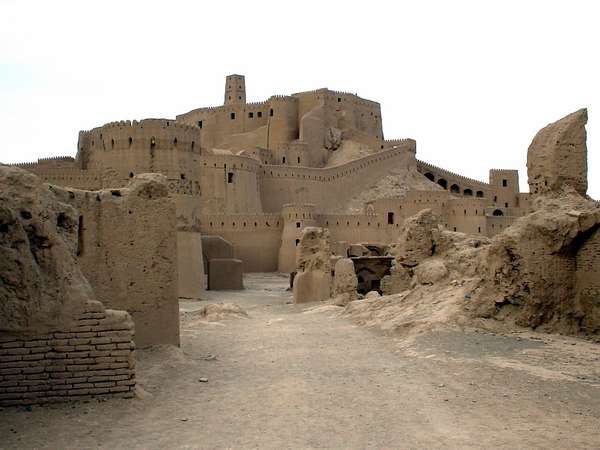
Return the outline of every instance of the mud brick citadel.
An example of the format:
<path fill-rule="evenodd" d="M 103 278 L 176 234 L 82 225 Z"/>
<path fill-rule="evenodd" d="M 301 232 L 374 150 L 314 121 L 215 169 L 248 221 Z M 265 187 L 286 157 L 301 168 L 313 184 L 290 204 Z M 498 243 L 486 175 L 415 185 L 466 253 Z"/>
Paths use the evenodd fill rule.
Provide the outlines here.
<path fill-rule="evenodd" d="M 429 321 L 442 320 L 464 324 L 485 319 L 557 333 L 595 335 L 600 334 L 600 205 L 587 196 L 586 109 L 579 110 L 540 130 L 527 150 L 529 193 L 519 193 L 518 171 L 491 169 L 488 183 L 467 178 L 417 159 L 414 139 L 384 140 L 380 105 L 352 94 L 323 89 L 272 98 L 260 103 L 246 103 L 244 76 L 234 74 L 226 78 L 224 106 L 197 109 L 170 119 L 114 122 L 79 134 L 77 155 L 0 167 L 0 407 L 106 396 L 133 397 L 136 388 L 135 349 L 158 344 L 180 345 L 180 299 L 202 299 L 205 290 L 243 289 L 243 272 L 289 272 L 294 303 L 329 301 L 364 319 L 402 325 L 412 313 L 439 303 L 448 309 L 441 315 L 418 312 Z"/>
<path fill-rule="evenodd" d="M 305 226 L 328 227 L 333 242 L 366 242 L 391 243 L 404 219 L 425 208 L 431 208 L 450 230 L 492 236 L 504 229 L 528 210 L 528 194 L 520 193 L 517 170 L 489 170 L 489 183 L 471 179 L 416 159 L 416 141 L 409 139 L 384 140 L 380 104 L 353 94 L 322 89 L 288 95 L 276 95 L 263 102 L 247 103 L 244 75 L 231 75 L 226 78 L 223 106 L 198 108 L 171 119 L 151 119 L 114 122 L 80 133 L 76 157 L 41 158 L 35 163 L 17 164 L 52 184 L 87 190 L 123 187 L 138 173 L 157 172 L 166 176 L 170 194 L 176 199 L 176 214 L 180 240 L 193 240 L 195 233 L 222 237 L 232 245 L 234 258 L 242 261 L 243 272 L 293 271 L 296 245 Z M 191 255 L 180 255 L 180 268 L 190 266 L 181 260 Z"/>

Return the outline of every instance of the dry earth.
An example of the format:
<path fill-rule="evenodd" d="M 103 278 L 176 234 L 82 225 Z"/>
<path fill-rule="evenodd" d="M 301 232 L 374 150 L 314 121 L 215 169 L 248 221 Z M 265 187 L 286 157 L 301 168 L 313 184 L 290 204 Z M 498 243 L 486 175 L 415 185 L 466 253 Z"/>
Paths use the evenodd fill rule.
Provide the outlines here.
<path fill-rule="evenodd" d="M 0 448 L 106 449 L 251 448 L 516 448 L 600 448 L 600 345 L 573 338 L 529 333 L 505 335 L 459 330 L 429 331 L 409 341 L 399 336 L 387 336 L 341 318 L 335 306 L 291 305 L 286 276 L 253 274 L 246 276 L 246 291 L 208 293 L 209 303 L 235 303 L 224 310 L 205 308 L 207 302 L 182 302 L 182 349 L 162 347 L 138 351 L 139 399 L 14 409 L 8 407 L 0 411 Z"/>

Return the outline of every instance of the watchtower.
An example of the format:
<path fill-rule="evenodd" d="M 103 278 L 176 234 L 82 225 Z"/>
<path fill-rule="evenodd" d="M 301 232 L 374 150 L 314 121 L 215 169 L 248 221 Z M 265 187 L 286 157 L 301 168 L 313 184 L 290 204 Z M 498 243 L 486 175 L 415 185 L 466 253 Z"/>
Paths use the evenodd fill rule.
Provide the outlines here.
<path fill-rule="evenodd" d="M 246 99 L 245 78 L 243 75 L 233 74 L 226 77 L 225 91 L 224 100 L 224 105 L 233 104 L 246 104 Z"/>

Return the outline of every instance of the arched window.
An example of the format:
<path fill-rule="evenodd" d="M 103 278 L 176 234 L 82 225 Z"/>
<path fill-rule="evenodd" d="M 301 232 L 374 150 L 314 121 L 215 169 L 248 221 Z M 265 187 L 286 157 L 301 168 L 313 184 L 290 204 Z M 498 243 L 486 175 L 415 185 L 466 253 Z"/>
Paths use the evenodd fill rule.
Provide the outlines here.
<path fill-rule="evenodd" d="M 435 176 L 431 173 L 427 172 L 429 173 L 426 173 L 423 175 L 431 181 L 434 182 L 435 180 Z"/>
<path fill-rule="evenodd" d="M 497 209 L 493 211 L 493 216 L 503 216 L 503 214 L 502 210 L 498 209 Z"/>
<path fill-rule="evenodd" d="M 476 197 L 481 198 L 485 197 L 484 196 L 484 195 L 483 191 L 477 191 L 476 193 Z"/>
<path fill-rule="evenodd" d="M 471 189 L 465 189 L 464 191 L 464 195 L 467 196 L 473 196 L 473 193 Z"/>
<path fill-rule="evenodd" d="M 445 189 L 447 189 L 447 181 L 444 179 L 442 178 L 438 180 L 437 183 L 439 185 Z"/>
<path fill-rule="evenodd" d="M 453 193 L 460 193 L 460 187 L 458 185 L 454 184 L 450 187 L 450 191 Z"/>

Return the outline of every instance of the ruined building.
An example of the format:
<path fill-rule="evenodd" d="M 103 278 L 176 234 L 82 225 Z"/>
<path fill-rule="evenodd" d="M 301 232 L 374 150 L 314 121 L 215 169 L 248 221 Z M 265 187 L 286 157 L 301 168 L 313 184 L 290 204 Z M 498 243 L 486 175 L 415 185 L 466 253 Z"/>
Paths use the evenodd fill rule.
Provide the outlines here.
<path fill-rule="evenodd" d="M 175 200 L 179 250 L 179 296 L 197 297 L 201 289 L 202 260 L 197 257 L 201 247 L 200 235 L 220 236 L 234 246 L 231 261 L 219 264 L 233 267 L 241 259 L 244 271 L 293 271 L 295 267 L 295 249 L 304 226 L 328 227 L 332 245 L 341 242 L 393 242 L 404 219 L 427 207 L 442 218 L 444 225 L 451 230 L 491 236 L 504 229 L 528 210 L 528 194 L 520 193 L 517 170 L 490 170 L 488 182 L 471 179 L 416 159 L 416 141 L 409 139 L 384 140 L 380 104 L 353 94 L 324 89 L 287 95 L 276 95 L 263 102 L 247 103 L 244 75 L 231 75 L 226 78 L 223 106 L 199 108 L 179 115 L 174 119 L 152 119 L 112 122 L 94 129 L 80 132 L 76 156 L 45 159 L 17 165 L 38 175 L 45 181 L 56 185 L 91 190 L 124 187 L 137 173 L 156 172 L 165 175 L 169 192 Z M 92 230 L 84 223 L 82 229 L 83 237 Z"/>

